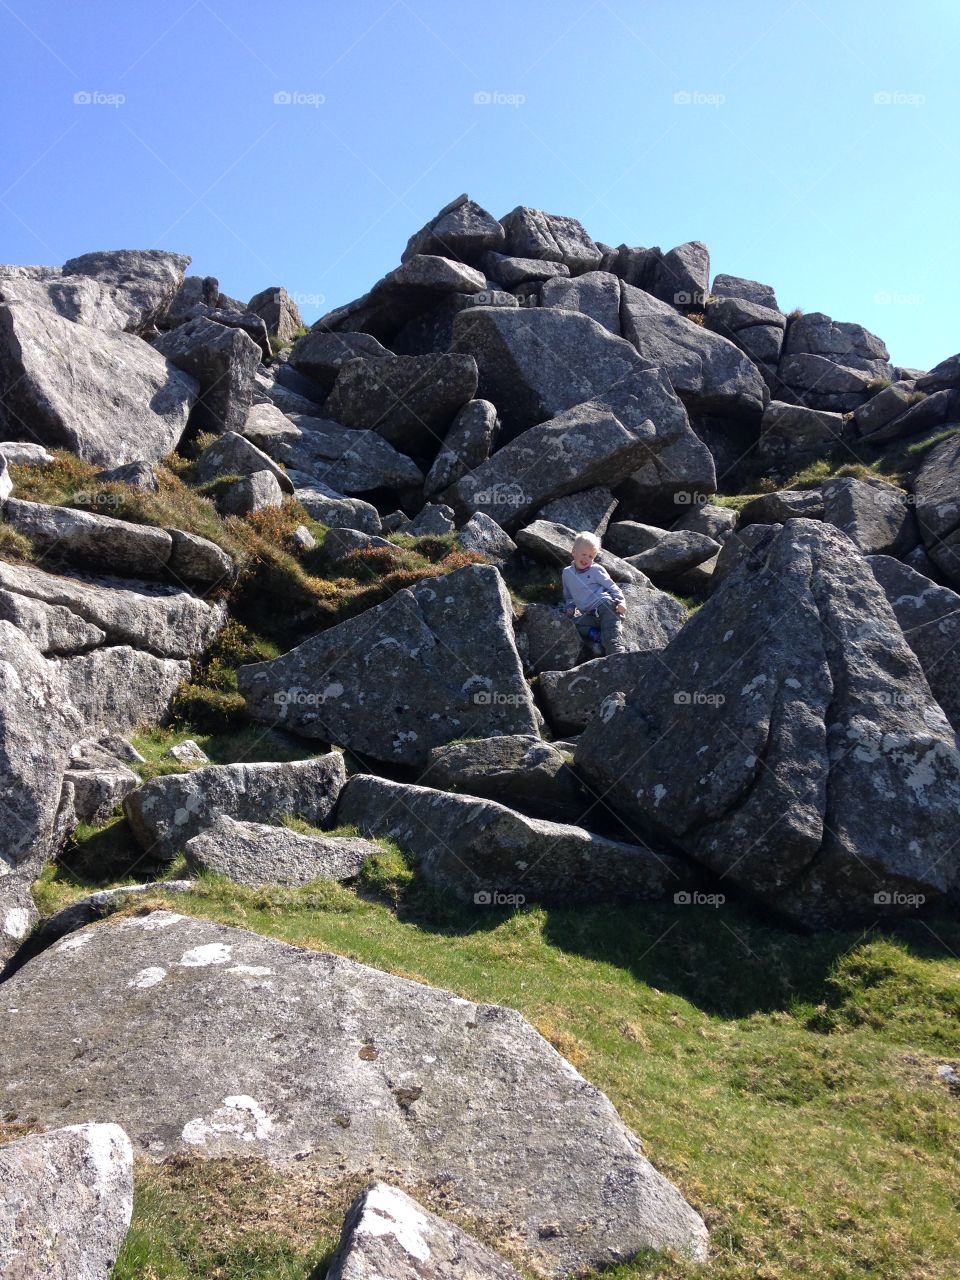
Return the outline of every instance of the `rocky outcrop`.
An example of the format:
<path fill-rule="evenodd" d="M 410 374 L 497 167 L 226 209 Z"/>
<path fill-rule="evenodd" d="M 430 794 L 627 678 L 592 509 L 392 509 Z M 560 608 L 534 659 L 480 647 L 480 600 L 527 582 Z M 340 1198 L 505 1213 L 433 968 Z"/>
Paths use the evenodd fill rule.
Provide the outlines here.
<path fill-rule="evenodd" d="M 384 1182 L 375 1182 L 363 1190 L 350 1207 L 345 1219 L 341 1237 L 327 1273 L 328 1280 L 377 1280 L 388 1275 L 395 1280 L 445 1280 L 453 1274 L 461 1280 L 519 1280 L 518 1273 L 500 1257 L 458 1228 L 430 1213 L 404 1192 Z"/>
<path fill-rule="evenodd" d="M 747 557 L 664 651 L 662 662 L 645 669 L 642 685 L 608 701 L 589 722 L 577 746 L 576 767 L 630 822 L 687 853 L 797 922 L 817 926 L 898 914 L 946 895 L 958 881 L 957 852 L 950 853 L 960 797 L 960 761 L 953 735 L 870 567 L 845 536 L 826 524 L 794 519 L 770 540 L 763 555 Z"/>
<path fill-rule="evenodd" d="M 370 841 L 348 836 L 310 836 L 285 827 L 253 822 L 239 822 L 220 811 L 211 823 L 185 843 L 184 849 L 188 862 L 202 870 L 218 873 L 240 884 L 252 887 L 274 884 L 289 886 L 301 886 L 318 879 L 348 880 L 357 877 L 366 858 L 379 853 L 379 846 Z"/>

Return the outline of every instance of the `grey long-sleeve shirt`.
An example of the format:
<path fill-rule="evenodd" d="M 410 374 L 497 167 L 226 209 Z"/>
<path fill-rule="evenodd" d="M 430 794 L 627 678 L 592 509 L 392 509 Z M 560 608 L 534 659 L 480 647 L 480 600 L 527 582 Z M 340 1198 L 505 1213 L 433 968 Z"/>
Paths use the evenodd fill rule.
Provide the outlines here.
<path fill-rule="evenodd" d="M 578 571 L 573 564 L 567 566 L 562 573 L 562 583 L 564 594 L 564 607 L 569 608 L 573 605 L 583 613 L 593 612 L 604 599 L 616 605 L 625 601 L 623 593 L 604 568 L 595 562 L 586 570 Z"/>

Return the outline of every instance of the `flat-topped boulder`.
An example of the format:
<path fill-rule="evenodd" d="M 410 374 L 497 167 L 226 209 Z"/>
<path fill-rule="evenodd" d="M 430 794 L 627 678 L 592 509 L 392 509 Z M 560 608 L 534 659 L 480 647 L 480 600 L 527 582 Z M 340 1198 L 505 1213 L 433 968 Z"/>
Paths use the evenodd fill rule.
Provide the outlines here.
<path fill-rule="evenodd" d="M 0 1112 L 34 1115 L 40 1123 L 83 1123 L 108 1110 L 144 1157 L 254 1158 L 279 1163 L 306 1158 L 318 1177 L 391 1176 L 446 1185 L 477 1223 L 492 1226 L 506 1215 L 530 1264 L 554 1276 L 625 1261 L 642 1248 L 671 1248 L 698 1261 L 706 1258 L 707 1229 L 676 1188 L 653 1168 L 607 1098 L 553 1049 L 520 1014 L 390 975 L 336 955 L 322 954 L 205 920 L 157 910 L 146 916 L 107 921 L 71 935 L 29 962 L 4 986 L 0 1039 L 7 1046 L 0 1078 Z"/>
<path fill-rule="evenodd" d="M 180 774 L 164 775 L 151 779 L 126 798 L 123 811 L 140 846 L 160 863 L 170 861 L 192 838 L 210 826 L 220 814 L 245 822 L 296 816 L 313 826 L 322 827 L 329 817 L 346 776 L 343 756 L 336 751 L 312 759 L 282 763 L 273 762 L 206 766 Z"/>
<path fill-rule="evenodd" d="M 366 859 L 381 850 L 376 843 L 356 837 L 308 835 L 283 826 L 254 822 L 240 822 L 222 812 L 216 814 L 212 823 L 186 842 L 184 851 L 189 863 L 199 869 L 221 874 L 237 883 L 253 887 L 274 884 L 289 886 L 301 886 L 317 879 L 350 880 L 358 875 Z"/>

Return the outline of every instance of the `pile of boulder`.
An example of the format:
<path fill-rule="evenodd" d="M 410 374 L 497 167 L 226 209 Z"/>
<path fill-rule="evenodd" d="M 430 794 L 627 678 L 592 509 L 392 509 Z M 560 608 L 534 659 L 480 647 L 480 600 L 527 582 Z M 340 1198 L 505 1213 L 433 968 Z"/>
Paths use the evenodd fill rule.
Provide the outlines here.
<path fill-rule="evenodd" d="M 514 1012 L 169 910 L 102 919 L 153 881 L 96 894 L 41 922 L 29 887 L 78 826 L 122 813 L 144 872 L 167 872 L 176 859 L 251 887 L 356 881 L 389 839 L 415 862 L 417 876 L 469 907 L 689 901 L 692 892 L 721 889 L 796 928 L 866 925 L 960 900 L 960 355 L 925 371 L 892 366 L 884 342 L 859 325 L 781 309 L 771 286 L 711 271 L 702 242 L 662 249 L 598 244 L 577 220 L 521 206 L 499 220 L 463 194 L 412 236 L 395 270 L 306 330 L 291 295 L 275 286 L 242 303 L 222 293 L 217 278 L 186 275 L 190 259 L 160 250 L 91 252 L 57 267 L 0 266 L 0 504 L 7 537 L 30 545 L 31 560 L 0 552 L 0 794 L 7 830 L 0 856 L 0 963 L 4 988 L 0 1122 L 27 1115 L 36 1131 L 0 1146 L 0 1272 L 15 1248 L 24 1275 L 108 1275 L 130 1220 L 132 1155 L 310 1159 L 320 1176 L 373 1176 L 349 1213 L 330 1274 L 469 1270 L 507 1277 L 507 1262 L 417 1201 L 418 1186 L 447 1186 L 469 1221 L 508 1231 L 525 1264 L 556 1276 L 619 1263 L 648 1247 L 706 1258 L 707 1228 L 679 1191 L 654 1169 L 610 1103 Z M 281 656 L 240 667 L 235 678 L 250 722 L 299 740 L 307 760 L 215 764 L 185 745 L 179 771 L 142 782 L 131 734 L 168 720 L 176 692 L 228 621 L 238 566 L 219 544 L 186 531 L 23 496 L 24 477 L 55 465 L 54 449 L 98 467 L 98 481 L 154 490 L 164 459 L 179 450 L 225 519 L 295 502 L 322 530 L 300 527 L 297 544 L 336 578 L 367 552 L 391 563 L 408 535 L 461 550 L 454 570 L 416 578 L 374 606 L 308 634 Z M 559 608 L 559 575 L 581 530 L 603 539 L 599 559 L 626 597 L 623 653 L 604 656 Z M 827 459 L 837 475 L 801 488 L 783 482 L 810 461 Z M 894 485 L 875 463 L 911 446 L 910 480 Z"/>

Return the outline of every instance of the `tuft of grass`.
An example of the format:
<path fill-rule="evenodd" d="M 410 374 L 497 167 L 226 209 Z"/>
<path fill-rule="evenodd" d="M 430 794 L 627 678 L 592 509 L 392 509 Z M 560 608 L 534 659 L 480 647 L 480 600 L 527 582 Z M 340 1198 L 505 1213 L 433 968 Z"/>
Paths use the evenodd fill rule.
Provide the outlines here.
<path fill-rule="evenodd" d="M 0 558 L 17 563 L 27 563 L 34 559 L 35 551 L 31 541 L 26 535 L 22 534 L 5 524 L 0 523 Z"/>

